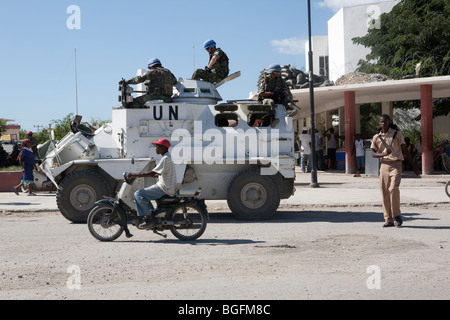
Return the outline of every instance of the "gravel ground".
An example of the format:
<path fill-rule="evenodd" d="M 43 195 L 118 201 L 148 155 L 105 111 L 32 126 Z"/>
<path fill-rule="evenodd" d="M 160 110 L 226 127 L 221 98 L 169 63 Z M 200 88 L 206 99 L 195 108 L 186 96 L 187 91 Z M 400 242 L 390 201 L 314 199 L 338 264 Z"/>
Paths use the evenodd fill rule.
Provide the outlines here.
<path fill-rule="evenodd" d="M 391 300 L 428 299 L 450 299 L 450 293 L 450 206 L 445 204 L 432 207 L 408 207 L 403 210 L 404 228 L 382 228 L 383 221 L 380 207 L 312 207 L 281 208 L 274 220 L 263 222 L 236 222 L 226 208 L 210 207 L 211 219 L 203 236 L 195 242 L 181 242 L 169 233 L 167 240 L 152 233 L 131 228 L 134 238 L 127 239 L 123 236 L 111 243 L 103 243 L 92 238 L 85 224 L 72 224 L 56 212 L 20 212 L 0 213 L 0 238 L 1 248 L 0 275 L 0 299 L 42 299 L 49 300 L 116 299 L 204 300 L 219 299 L 258 300 L 337 299 L 387 299 Z"/>

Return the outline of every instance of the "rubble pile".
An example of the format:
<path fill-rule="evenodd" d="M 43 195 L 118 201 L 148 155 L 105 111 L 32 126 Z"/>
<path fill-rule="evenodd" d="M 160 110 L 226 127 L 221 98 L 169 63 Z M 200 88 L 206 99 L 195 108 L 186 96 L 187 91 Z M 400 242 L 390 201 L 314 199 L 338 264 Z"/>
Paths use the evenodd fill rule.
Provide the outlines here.
<path fill-rule="evenodd" d="M 367 83 L 380 82 L 388 80 L 392 80 L 392 79 L 384 75 L 380 74 L 370 74 L 359 72 L 352 72 L 354 73 L 349 73 L 340 77 L 337 81 L 336 79 L 335 85 L 339 85 L 360 84 Z"/>

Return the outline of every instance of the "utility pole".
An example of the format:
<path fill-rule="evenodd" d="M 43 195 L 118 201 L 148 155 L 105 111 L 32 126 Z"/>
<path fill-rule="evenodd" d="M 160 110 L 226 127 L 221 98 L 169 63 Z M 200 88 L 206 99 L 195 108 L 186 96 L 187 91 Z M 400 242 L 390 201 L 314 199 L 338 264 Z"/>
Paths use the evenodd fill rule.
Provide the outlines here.
<path fill-rule="evenodd" d="M 196 69 L 195 66 L 195 45 L 193 45 L 193 65 L 194 69 L 193 71 L 194 73 Z"/>
<path fill-rule="evenodd" d="M 309 78 L 310 100 L 310 104 L 311 140 L 312 165 L 311 174 L 311 180 L 310 187 L 319 187 L 317 180 L 317 160 L 315 140 L 315 122 L 314 99 L 314 92 L 313 69 L 313 57 L 311 35 L 311 11 L 310 0 L 308 0 L 308 22 L 309 44 L 309 54 L 308 52 L 309 60 Z"/>
<path fill-rule="evenodd" d="M 42 125 L 34 125 L 35 128 L 37 128 L 37 133 L 41 132 L 40 131 L 40 127 L 41 128 L 45 127 Z"/>

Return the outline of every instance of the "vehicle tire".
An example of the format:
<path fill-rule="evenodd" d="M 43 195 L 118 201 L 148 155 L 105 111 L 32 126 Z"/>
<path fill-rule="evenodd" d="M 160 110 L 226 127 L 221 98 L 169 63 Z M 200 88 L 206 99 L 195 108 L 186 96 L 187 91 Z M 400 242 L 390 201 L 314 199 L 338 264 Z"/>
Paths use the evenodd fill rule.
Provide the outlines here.
<path fill-rule="evenodd" d="M 106 242 L 113 241 L 120 237 L 124 230 L 122 226 L 109 219 L 113 209 L 113 206 L 109 204 L 101 204 L 95 206 L 91 211 L 88 216 L 87 221 L 88 228 L 90 232 L 97 240 Z"/>
<path fill-rule="evenodd" d="M 280 193 L 279 188 L 276 182 L 271 176 L 261 175 L 259 170 L 250 170 L 237 175 L 232 181 L 228 189 L 227 200 L 229 208 L 236 217 L 241 220 L 248 220 L 252 221 L 259 220 L 266 220 L 270 218 L 275 214 L 280 202 Z"/>
<path fill-rule="evenodd" d="M 177 206 L 171 211 L 167 217 L 167 220 L 172 222 L 173 224 L 170 229 L 171 233 L 177 238 L 182 241 L 192 241 L 198 239 L 204 232 L 206 228 L 207 224 L 206 214 L 202 208 L 195 204 L 191 203 L 181 204 Z"/>
<path fill-rule="evenodd" d="M 56 199 L 58 207 L 64 217 L 70 221 L 77 223 L 85 223 L 90 212 L 94 206 L 96 201 L 100 200 L 106 195 L 110 196 L 111 194 L 109 186 L 106 180 L 97 172 L 88 170 L 84 171 L 76 171 L 66 176 L 60 183 L 60 188 L 57 193 Z"/>
<path fill-rule="evenodd" d="M 445 190 L 445 191 L 448 197 L 450 197 L 450 180 L 446 183 Z"/>

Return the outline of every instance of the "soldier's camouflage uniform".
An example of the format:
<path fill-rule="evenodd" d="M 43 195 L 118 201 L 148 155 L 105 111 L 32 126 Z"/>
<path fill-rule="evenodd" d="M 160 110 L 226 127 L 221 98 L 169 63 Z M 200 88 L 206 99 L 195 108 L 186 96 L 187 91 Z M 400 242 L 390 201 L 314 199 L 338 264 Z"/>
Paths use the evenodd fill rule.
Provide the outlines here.
<path fill-rule="evenodd" d="M 264 104 L 268 104 L 272 105 L 277 104 L 282 104 L 288 109 L 294 109 L 288 104 L 293 101 L 293 97 L 288 86 L 281 76 L 279 76 L 272 78 L 270 74 L 267 74 L 262 77 L 258 90 L 258 99 Z M 274 95 L 271 97 L 262 97 L 260 94 L 264 92 L 274 92 Z"/>
<path fill-rule="evenodd" d="M 157 67 L 150 70 L 142 76 L 137 76 L 126 81 L 128 85 L 129 84 L 138 84 L 147 81 L 149 82 L 145 83 L 147 93 L 139 97 L 135 98 L 132 104 L 131 108 L 143 108 L 146 102 L 152 100 L 162 100 L 165 102 L 169 102 L 173 94 L 173 87 L 177 82 L 176 78 L 168 69 L 161 67 Z"/>
<path fill-rule="evenodd" d="M 198 69 L 193 73 L 192 79 L 197 80 L 202 80 L 210 82 L 215 83 L 219 82 L 228 76 L 229 72 L 229 60 L 226 54 L 218 47 L 210 56 L 210 62 L 214 55 L 218 55 L 219 57 L 215 64 L 213 66 L 211 71 L 207 71 L 203 69 Z"/>

